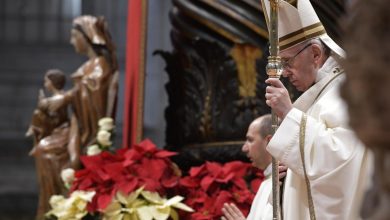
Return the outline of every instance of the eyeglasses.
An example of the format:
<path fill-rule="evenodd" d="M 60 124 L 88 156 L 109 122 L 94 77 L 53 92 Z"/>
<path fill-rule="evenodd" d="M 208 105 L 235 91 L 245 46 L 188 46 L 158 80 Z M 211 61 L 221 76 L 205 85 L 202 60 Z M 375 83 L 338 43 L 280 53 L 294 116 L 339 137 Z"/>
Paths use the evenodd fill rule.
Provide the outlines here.
<path fill-rule="evenodd" d="M 288 59 L 281 60 L 281 65 L 283 69 L 290 68 L 291 68 L 292 65 L 295 58 L 302 52 L 307 48 L 313 44 L 311 43 L 308 44 L 296 53 L 295 55 Z"/>

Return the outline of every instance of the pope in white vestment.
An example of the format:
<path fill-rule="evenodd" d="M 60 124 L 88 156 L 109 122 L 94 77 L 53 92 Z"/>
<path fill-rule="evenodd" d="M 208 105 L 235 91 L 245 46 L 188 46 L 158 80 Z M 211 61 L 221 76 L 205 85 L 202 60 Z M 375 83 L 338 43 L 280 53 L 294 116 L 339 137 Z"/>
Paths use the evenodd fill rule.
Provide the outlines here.
<path fill-rule="evenodd" d="M 294 108 L 286 116 L 271 140 L 267 148 L 270 153 L 289 168 L 284 184 L 283 207 L 284 220 L 303 220 L 310 219 L 308 208 L 308 198 L 303 168 L 300 156 L 299 139 L 299 134 L 302 112 L 307 114 L 307 120 L 305 137 L 304 156 L 307 174 L 310 181 L 315 213 L 318 220 L 359 220 L 359 210 L 368 179 L 369 168 L 369 154 L 347 125 L 347 114 L 345 104 L 339 96 L 339 87 L 344 77 L 340 72 L 341 70 L 334 59 L 330 56 L 318 73 L 317 82 L 304 93 L 300 97 L 294 104 Z"/>
<path fill-rule="evenodd" d="M 327 35 L 326 31 L 311 5 L 309 0 L 297 0 L 296 7 L 283 0 L 279 0 L 277 4 L 278 8 L 278 33 L 282 73 L 298 90 L 304 93 L 292 104 L 286 88 L 277 78 L 271 78 L 266 81 L 269 85 L 266 89 L 266 102 L 281 120 L 281 124 L 269 143 L 267 149 L 275 158 L 288 167 L 286 178 L 283 185 L 284 191 L 282 204 L 283 220 L 358 220 L 363 196 L 370 178 L 370 156 L 368 151 L 356 137 L 348 125 L 347 109 L 345 104 L 339 95 L 339 89 L 344 79 L 343 71 L 335 60 L 345 56 L 344 51 Z M 269 28 L 270 0 L 262 0 L 263 7 Z"/>

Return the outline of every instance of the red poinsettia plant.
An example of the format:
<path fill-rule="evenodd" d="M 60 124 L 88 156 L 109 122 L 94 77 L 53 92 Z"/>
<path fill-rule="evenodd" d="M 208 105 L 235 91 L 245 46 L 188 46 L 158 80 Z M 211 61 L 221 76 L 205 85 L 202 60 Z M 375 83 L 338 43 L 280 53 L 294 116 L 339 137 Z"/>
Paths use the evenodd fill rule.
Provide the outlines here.
<path fill-rule="evenodd" d="M 260 184 L 264 177 L 261 171 L 254 168 L 250 164 L 239 161 L 233 161 L 223 164 L 212 162 L 208 162 L 198 167 L 191 168 L 188 176 L 181 178 L 179 186 L 183 192 L 187 195 L 185 202 L 188 206 L 192 207 L 195 211 L 194 213 L 186 213 L 186 219 L 199 220 L 206 220 L 219 219 L 222 215 L 222 208 L 224 203 L 235 203 L 245 216 L 248 214 L 255 194 Z"/>
<path fill-rule="evenodd" d="M 180 170 L 170 161 L 169 157 L 175 155 L 176 153 L 158 149 L 155 146 L 150 140 L 146 140 L 128 149 L 120 149 L 113 153 L 106 151 L 96 155 L 90 156 L 84 156 L 80 158 L 84 168 L 75 172 L 75 179 L 70 190 L 71 192 L 76 190 L 91 191 L 97 192 L 91 203 L 88 204 L 88 212 L 95 212 L 99 210 L 104 210 L 118 191 L 128 194 L 141 187 L 148 191 L 157 192 L 162 195 L 166 195 L 167 191 L 177 186 L 181 176 Z"/>
<path fill-rule="evenodd" d="M 69 199 L 59 195 L 54 195 L 50 200 L 53 209 L 47 213 L 48 217 L 56 219 L 128 219 L 132 220 L 173 219 L 209 220 L 218 219 L 222 216 L 222 205 L 227 202 L 236 204 L 244 215 L 248 214 L 254 195 L 263 179 L 262 172 L 252 167 L 251 164 L 238 161 L 229 162 L 224 164 L 213 162 L 207 162 L 200 166 L 191 168 L 186 176 L 182 176 L 180 169 L 169 159 L 177 153 L 158 148 L 148 139 L 129 148 L 110 151 L 110 139 L 113 128 L 112 119 L 104 118 L 99 121 L 100 130 L 107 132 L 98 135 L 98 144 L 88 147 L 88 155 L 80 157 L 83 168 L 77 171 L 66 169 L 62 174 L 65 185 L 69 187 Z"/>

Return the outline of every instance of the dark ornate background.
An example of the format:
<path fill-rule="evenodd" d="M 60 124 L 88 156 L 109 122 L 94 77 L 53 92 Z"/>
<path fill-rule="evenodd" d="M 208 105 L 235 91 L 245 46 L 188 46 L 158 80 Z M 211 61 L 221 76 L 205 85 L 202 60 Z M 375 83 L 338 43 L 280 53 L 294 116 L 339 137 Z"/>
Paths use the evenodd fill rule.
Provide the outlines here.
<path fill-rule="evenodd" d="M 202 163 L 206 160 L 224 162 L 236 159 L 245 160 L 245 155 L 241 151 L 247 128 L 251 121 L 257 117 L 270 112 L 264 97 L 266 84 L 264 82 L 267 77 L 265 70 L 268 53 L 268 35 L 260 1 L 250 0 L 219 0 L 215 1 L 197 0 L 173 0 L 173 7 L 170 12 L 170 19 L 172 24 L 171 39 L 174 48 L 172 52 L 156 51 L 167 62 L 166 70 L 169 76 L 169 81 L 166 86 L 169 99 L 169 105 L 166 110 L 165 114 L 167 122 L 166 135 L 166 148 L 181 152 L 176 160 L 183 169 Z M 340 35 L 340 29 L 336 21 L 344 12 L 344 3 L 340 0 L 326 1 L 312 0 L 313 4 L 330 35 L 337 40 Z M 294 100 L 299 95 L 285 80 Z"/>

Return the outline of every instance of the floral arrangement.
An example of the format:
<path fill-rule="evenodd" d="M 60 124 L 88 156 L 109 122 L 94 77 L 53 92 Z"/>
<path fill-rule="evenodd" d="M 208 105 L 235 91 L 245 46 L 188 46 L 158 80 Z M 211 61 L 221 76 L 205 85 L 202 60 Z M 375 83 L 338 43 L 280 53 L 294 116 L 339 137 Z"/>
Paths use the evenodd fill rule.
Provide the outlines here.
<path fill-rule="evenodd" d="M 99 121 L 99 131 L 97 135 L 97 144 L 87 148 L 87 155 L 80 157 L 84 169 L 75 171 L 71 169 L 65 169 L 61 174 L 64 183 L 69 189 L 68 199 L 61 195 L 52 196 L 50 202 L 52 209 L 45 216 L 55 219 L 110 219 L 142 220 L 191 219 L 195 220 L 208 219 L 220 219 L 222 214 L 221 209 L 225 202 L 233 202 L 240 208 L 244 215 L 248 214 L 254 196 L 263 178 L 262 173 L 254 168 L 250 164 L 237 161 L 230 162 L 223 165 L 215 162 L 207 162 L 201 166 L 191 168 L 187 176 L 183 176 L 181 170 L 169 158 L 177 153 L 157 148 L 150 140 L 145 140 L 129 148 L 114 151 L 110 150 L 112 134 L 114 129 L 113 120 L 109 118 L 104 118 Z"/>
<path fill-rule="evenodd" d="M 180 181 L 180 185 L 183 193 L 188 196 L 184 202 L 196 211 L 187 215 L 186 219 L 198 220 L 221 219 L 223 203 L 235 203 L 246 217 L 249 212 L 255 193 L 259 187 L 261 182 L 264 178 L 262 172 L 252 167 L 251 164 L 238 161 L 232 161 L 223 165 L 215 162 L 208 162 L 198 167 L 191 168 L 188 176 L 183 177 Z M 248 182 L 250 183 L 248 188 Z"/>

